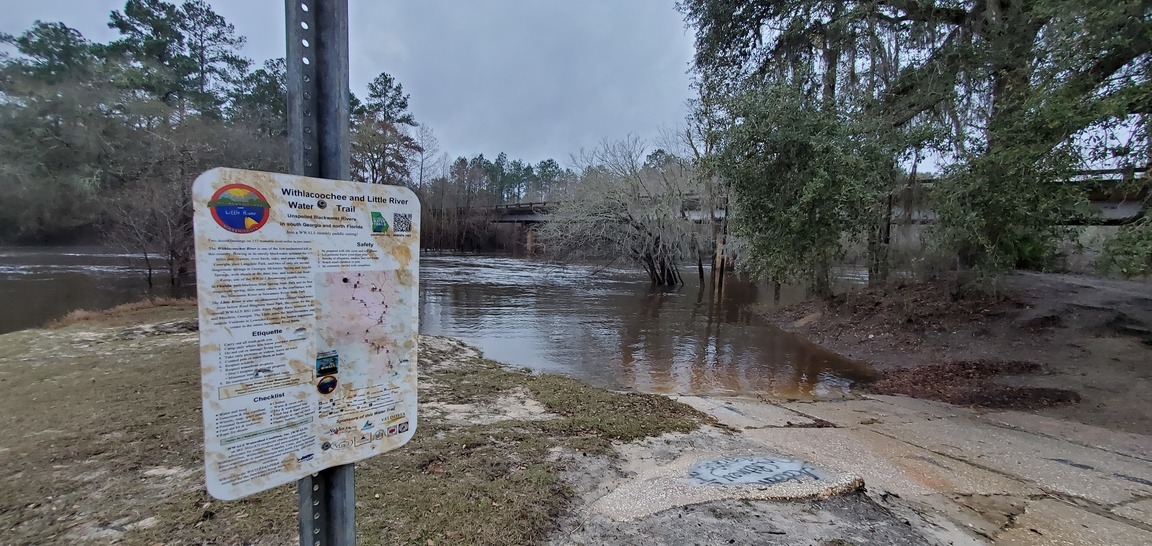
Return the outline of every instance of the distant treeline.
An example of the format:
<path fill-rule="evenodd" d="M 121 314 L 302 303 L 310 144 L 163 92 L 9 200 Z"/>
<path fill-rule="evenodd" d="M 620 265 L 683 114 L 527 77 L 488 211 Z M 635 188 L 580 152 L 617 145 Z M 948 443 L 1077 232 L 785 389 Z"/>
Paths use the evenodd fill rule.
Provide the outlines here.
<path fill-rule="evenodd" d="M 108 24 L 120 37 L 107 43 L 94 43 L 63 23 L 39 21 L 20 35 L 0 35 L 5 51 L 0 54 L 0 191 L 6 205 L 0 209 L 0 241 L 30 244 L 108 240 L 163 263 L 177 279 L 191 260 L 191 211 L 187 188 L 199 173 L 216 165 L 283 172 L 287 165 L 285 60 L 276 58 L 257 66 L 241 53 L 246 40 L 204 0 L 191 0 L 178 4 L 155 0 L 130 0 L 109 15 Z M 475 249 L 493 245 L 495 235 L 483 217 L 485 206 L 524 199 L 544 200 L 571 181 L 573 174 L 551 158 L 534 164 L 499 154 L 493 161 L 481 156 L 453 160 L 439 150 L 433 131 L 413 118 L 402 85 L 385 72 L 372 81 L 364 98 L 351 97 L 353 178 L 364 182 L 407 185 L 419 193 L 425 207 L 424 244 L 438 248 Z"/>

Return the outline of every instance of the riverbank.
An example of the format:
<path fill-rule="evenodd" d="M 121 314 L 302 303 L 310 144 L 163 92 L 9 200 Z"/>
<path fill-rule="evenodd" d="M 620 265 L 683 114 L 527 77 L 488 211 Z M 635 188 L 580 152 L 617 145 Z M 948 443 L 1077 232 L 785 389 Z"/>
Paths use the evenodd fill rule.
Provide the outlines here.
<path fill-rule="evenodd" d="M 54 328 L 26 330 L 0 335 L 0 381 L 7 389 L 0 401 L 0 464 L 9 472 L 0 488 L 0 525 L 7 544 L 154 543 L 286 544 L 295 541 L 295 488 L 287 485 L 232 503 L 209 498 L 203 486 L 198 347 L 194 305 L 170 300 L 161 307 L 128 306 L 112 311 L 73 317 Z M 361 544 L 503 544 L 572 543 L 577 536 L 593 537 L 585 543 L 627 543 L 606 538 L 627 535 L 651 519 L 628 523 L 582 516 L 595 500 L 627 480 L 636 461 L 661 461 L 707 447 L 742 445 L 737 435 L 705 414 L 661 395 L 609 392 L 565 377 L 511 370 L 482 358 L 476 350 L 448 338 L 422 337 L 420 355 L 421 425 L 409 446 L 357 464 L 357 521 Z M 825 501 L 833 516 L 794 537 L 854 537 L 870 521 L 884 521 L 905 536 L 896 521 L 864 496 Z M 824 500 L 808 504 L 768 506 L 769 511 L 817 510 Z M 669 524 L 664 535 L 670 539 L 684 530 Z M 701 534 L 738 532 L 727 528 L 698 530 Z M 798 538 L 782 544 L 807 544 Z"/>
<path fill-rule="evenodd" d="M 159 307 L 127 306 L 108 312 L 73 316 L 54 329 L 26 330 L 0 336 L 0 380 L 8 389 L 1 401 L 0 461 L 9 472 L 0 496 L 0 525 L 9 542 L 25 544 L 92 542 L 285 544 L 294 540 L 295 487 L 281 487 L 234 503 L 209 499 L 203 487 L 198 346 L 194 304 L 170 301 Z M 604 455 L 613 443 L 696 428 L 706 421 L 704 415 L 661 396 L 608 393 L 559 376 L 535 376 L 504 370 L 463 345 L 443 338 L 424 338 L 420 349 L 421 422 L 417 437 L 404 449 L 358 464 L 358 522 L 365 543 L 452 543 L 465 537 L 484 544 L 520 544 L 538 542 L 549 536 L 573 500 L 572 487 L 561 479 L 560 454 Z"/>
<path fill-rule="evenodd" d="M 1040 415 L 1126 432 L 1152 435 L 1152 405 L 1146 402 L 1152 388 L 1152 285 L 1076 275 L 1019 273 L 1001 279 L 991 294 L 974 290 L 961 291 L 952 283 L 913 284 L 838 296 L 828 302 L 810 301 L 773 311 L 760 311 L 771 323 L 849 357 L 868 362 L 881 373 L 879 381 L 862 387 L 865 391 L 913 396 L 987 409 L 1020 409 Z"/>
<path fill-rule="evenodd" d="M 1152 439 L 1021 412 L 988 412 L 903 397 L 864 395 L 833 401 L 796 401 L 615 393 L 558 376 L 510 369 L 482 358 L 476 350 L 446 337 L 420 338 L 420 427 L 409 446 L 357 464 L 357 515 L 359 544 L 741 544 L 816 545 L 1075 544 L 1152 544 Z M 288 485 L 232 503 L 210 499 L 203 487 L 197 327 L 193 306 L 179 301 L 157 308 L 126 308 L 57 327 L 0 334 L 0 379 L 8 395 L 0 400 L 0 464 L 10 472 L 0 488 L 0 527 L 14 544 L 155 543 L 281 544 L 295 542 L 295 490 Z M 777 484 L 700 485 L 689 480 L 689 469 L 714 461 L 769 456 L 813 465 Z"/>

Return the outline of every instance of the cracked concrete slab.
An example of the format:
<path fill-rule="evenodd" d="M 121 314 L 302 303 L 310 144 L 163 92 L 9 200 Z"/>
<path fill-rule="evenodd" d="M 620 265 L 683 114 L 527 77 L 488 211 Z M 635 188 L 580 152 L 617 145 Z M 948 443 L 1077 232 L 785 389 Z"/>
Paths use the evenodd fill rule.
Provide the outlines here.
<path fill-rule="evenodd" d="M 1111 512 L 1117 515 L 1134 521 L 1152 527 L 1152 499 L 1145 499 L 1136 501 L 1111 508 Z"/>
<path fill-rule="evenodd" d="M 799 402 L 781 404 L 782 407 L 816 418 L 827 421 L 837 426 L 848 428 L 878 423 L 898 424 L 954 417 L 971 414 L 970 410 L 933 402 L 897 397 L 876 397 L 839 401 Z"/>
<path fill-rule="evenodd" d="M 853 429 L 783 430 L 748 431 L 744 434 L 771 446 L 785 446 L 794 453 L 818 464 L 834 468 L 841 468 L 861 476 L 870 494 L 882 496 L 893 494 L 920 514 L 937 514 L 989 540 L 1022 508 L 1027 495 L 1040 493 L 1039 489 L 1020 480 L 968 464 L 863 428 Z M 956 543 L 959 531 L 948 527 L 938 520 L 934 524 L 944 527 L 950 534 L 949 540 Z M 977 538 L 969 537 L 973 543 L 981 543 Z"/>
<path fill-rule="evenodd" d="M 738 429 L 777 427 L 808 426 L 815 424 L 812 419 L 783 407 L 758 401 L 739 398 L 704 397 L 690 396 L 680 396 L 672 398 L 712 416 L 723 425 Z"/>
<path fill-rule="evenodd" d="M 763 445 L 782 450 L 793 456 L 809 460 L 818 465 L 840 471 L 851 471 L 861 476 L 868 487 L 874 487 L 902 495 L 925 495 L 935 493 L 934 489 L 912 478 L 901 468 L 885 457 L 863 446 L 854 431 L 846 429 L 826 428 L 822 429 L 767 429 L 746 431 L 745 435 Z"/>
<path fill-rule="evenodd" d="M 820 467 L 862 477 L 868 495 L 908 519 L 919 518 L 925 529 L 944 543 L 1071 544 L 1152 544 L 1147 535 L 1152 531 L 1152 465 L 1146 457 L 1149 437 L 1061 421 L 1019 412 L 984 413 L 943 403 L 893 396 L 872 396 L 848 401 L 824 401 L 771 404 L 764 412 L 783 417 L 782 409 L 832 423 L 836 428 L 744 427 L 739 435 L 751 444 L 812 462 Z M 727 411 L 726 404 L 706 398 L 696 406 L 710 415 Z"/>
<path fill-rule="evenodd" d="M 1031 486 L 1018 479 L 971 465 L 951 457 L 945 456 L 914 445 L 898 441 L 873 431 L 865 430 L 851 431 L 851 438 L 857 441 L 861 449 L 867 449 L 893 464 L 911 479 L 935 491 L 951 495 L 1024 495 L 1039 493 L 1039 489 Z"/>
<path fill-rule="evenodd" d="M 1147 481 L 1149 466 L 1144 462 L 1112 453 L 1022 431 L 1007 429 L 960 419 L 941 419 L 928 422 L 918 422 L 896 425 L 878 425 L 877 430 L 891 437 L 985 468 L 1035 482 L 1042 488 L 1072 497 L 1082 498 L 1103 505 L 1111 505 L 1126 502 L 1138 497 L 1152 496 L 1152 482 Z"/>
<path fill-rule="evenodd" d="M 997 537 L 997 544 L 1007 546 L 1144 546 L 1152 544 L 1152 533 L 1056 500 L 1043 499 L 1027 503 L 1023 514 L 1017 517 L 1011 526 Z"/>
<path fill-rule="evenodd" d="M 991 543 L 991 538 L 1002 526 L 997 524 L 939 494 L 904 497 L 866 488 L 867 495 L 894 515 L 903 518 L 927 536 L 935 538 L 937 544 L 953 546 L 985 546 Z"/>
<path fill-rule="evenodd" d="M 1014 411 L 987 414 L 981 417 L 987 421 L 996 424 L 1060 439 L 1085 446 L 1093 447 L 1152 462 L 1152 436 L 1126 432 L 1122 432 L 1055 418 Z"/>

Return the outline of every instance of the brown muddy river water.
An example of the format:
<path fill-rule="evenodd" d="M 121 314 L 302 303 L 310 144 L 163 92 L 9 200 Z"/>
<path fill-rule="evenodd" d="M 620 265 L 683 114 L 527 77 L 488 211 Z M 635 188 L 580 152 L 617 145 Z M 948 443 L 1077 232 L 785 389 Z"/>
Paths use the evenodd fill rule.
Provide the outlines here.
<path fill-rule="evenodd" d="M 723 294 L 716 298 L 706 286 L 703 290 L 685 268 L 686 286 L 668 290 L 652 289 L 642 273 L 625 268 L 578 264 L 560 266 L 533 260 L 492 256 L 423 255 L 421 259 L 420 332 L 456 337 L 480 348 L 487 357 L 514 366 L 568 375 L 605 387 L 646 392 L 710 394 L 759 394 L 771 397 L 832 397 L 846 393 L 853 381 L 869 374 L 868 368 L 766 324 L 749 311 L 749 306 L 772 301 L 770 288 L 729 278 Z M 0 333 L 39 326 L 76 308 L 101 309 L 148 296 L 141 262 L 121 253 L 96 247 L 0 248 Z M 151 291 L 156 295 L 173 295 L 166 286 Z M 195 287 L 187 287 L 174 295 L 191 295 Z M 784 302 L 800 297 L 796 294 L 785 293 Z"/>

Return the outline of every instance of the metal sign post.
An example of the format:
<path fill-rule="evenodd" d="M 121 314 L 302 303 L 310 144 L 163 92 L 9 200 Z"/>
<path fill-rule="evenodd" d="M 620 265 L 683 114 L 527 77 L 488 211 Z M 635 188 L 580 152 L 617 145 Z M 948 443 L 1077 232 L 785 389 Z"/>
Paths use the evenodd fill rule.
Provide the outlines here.
<path fill-rule="evenodd" d="M 404 446 L 416 434 L 417 396 L 420 202 L 410 188 L 350 182 L 348 0 L 291 0 L 286 2 L 288 111 L 291 174 L 216 168 L 203 173 L 191 185 L 200 329 L 201 405 L 204 420 L 205 486 L 213 498 L 233 500 L 298 481 L 300 545 L 308 546 L 351 546 L 355 544 L 354 463 Z"/>
<path fill-rule="evenodd" d="M 347 0 L 286 0 L 286 57 L 288 134 L 290 143 L 290 173 L 337 180 L 348 180 L 350 176 L 348 10 Z M 355 544 L 354 463 L 325 469 L 298 482 L 300 545 L 305 546 L 351 546 Z"/>

